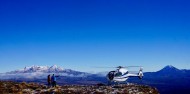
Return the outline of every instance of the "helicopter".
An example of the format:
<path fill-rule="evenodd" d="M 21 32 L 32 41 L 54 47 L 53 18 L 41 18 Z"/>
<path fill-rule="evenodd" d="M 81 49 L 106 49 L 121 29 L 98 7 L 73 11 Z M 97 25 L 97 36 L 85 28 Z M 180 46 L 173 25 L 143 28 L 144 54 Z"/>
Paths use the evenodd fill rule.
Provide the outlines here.
<path fill-rule="evenodd" d="M 140 66 L 127 66 L 125 67 L 119 66 L 114 68 L 116 68 L 116 70 L 108 72 L 108 74 L 106 76 L 109 82 L 118 82 L 116 83 L 120 82 L 124 82 L 128 80 L 127 79 L 130 77 L 138 77 L 140 79 L 144 78 L 143 77 L 143 68 Z M 140 67 L 140 69 L 138 73 L 131 73 L 126 69 L 130 67 Z"/>

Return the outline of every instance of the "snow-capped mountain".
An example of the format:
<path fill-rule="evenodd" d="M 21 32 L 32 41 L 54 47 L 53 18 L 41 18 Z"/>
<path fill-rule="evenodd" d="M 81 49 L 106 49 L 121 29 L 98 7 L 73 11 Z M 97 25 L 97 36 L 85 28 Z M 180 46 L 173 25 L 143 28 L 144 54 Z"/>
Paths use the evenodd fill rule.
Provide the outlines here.
<path fill-rule="evenodd" d="M 64 70 L 63 68 L 59 67 L 56 65 L 50 66 L 52 67 L 46 66 L 36 66 L 34 65 L 30 67 L 26 67 L 23 69 L 17 70 L 9 72 L 6 73 L 29 73 L 38 72 L 51 73 L 57 73 L 65 71 Z M 68 69 L 64 69 L 66 70 Z"/>
<path fill-rule="evenodd" d="M 52 65 L 54 66 L 36 66 L 26 67 L 22 69 L 17 70 L 9 72 L 3 73 L 0 74 L 0 79 L 13 79 L 28 78 L 34 78 L 38 79 L 39 78 L 41 79 L 47 77 L 47 75 L 52 74 L 54 74 L 60 76 L 75 77 L 85 77 L 91 74 L 83 72 L 81 72 L 69 69 L 64 69 L 56 65 Z"/>

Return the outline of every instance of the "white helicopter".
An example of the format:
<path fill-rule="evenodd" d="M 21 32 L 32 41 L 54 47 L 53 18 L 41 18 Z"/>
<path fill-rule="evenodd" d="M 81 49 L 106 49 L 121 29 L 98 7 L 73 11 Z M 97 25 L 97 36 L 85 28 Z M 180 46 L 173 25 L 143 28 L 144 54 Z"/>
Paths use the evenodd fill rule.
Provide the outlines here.
<path fill-rule="evenodd" d="M 109 82 L 124 82 L 130 77 L 139 77 L 137 78 L 142 79 L 143 75 L 143 70 L 141 66 L 129 66 L 125 67 L 119 66 L 115 68 L 118 68 L 114 71 L 110 71 L 107 75 L 108 76 L 106 76 Z M 129 68 L 130 67 L 140 67 L 140 69 L 138 73 L 131 73 L 125 68 Z"/>

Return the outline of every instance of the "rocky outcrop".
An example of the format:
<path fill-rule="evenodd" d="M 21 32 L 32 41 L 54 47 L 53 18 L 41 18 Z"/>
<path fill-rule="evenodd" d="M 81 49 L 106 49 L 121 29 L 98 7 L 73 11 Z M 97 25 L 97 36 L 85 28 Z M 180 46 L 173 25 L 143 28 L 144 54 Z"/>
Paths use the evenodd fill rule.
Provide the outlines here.
<path fill-rule="evenodd" d="M 70 85 L 58 86 L 54 88 L 50 87 L 47 87 L 46 85 L 34 83 L 29 83 L 23 82 L 21 83 L 9 81 L 0 81 L 0 90 L 1 94 L 159 94 L 157 89 L 149 86 L 133 84 L 127 84 L 116 85 L 108 86 L 100 85 L 102 86 L 96 85 Z"/>

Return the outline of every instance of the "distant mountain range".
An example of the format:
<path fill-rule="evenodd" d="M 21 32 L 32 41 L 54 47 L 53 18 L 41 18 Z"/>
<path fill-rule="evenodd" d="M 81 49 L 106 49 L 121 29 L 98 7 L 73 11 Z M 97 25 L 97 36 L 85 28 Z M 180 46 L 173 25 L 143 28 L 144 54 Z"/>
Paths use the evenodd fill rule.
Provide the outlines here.
<path fill-rule="evenodd" d="M 69 69 L 64 69 L 60 67 L 56 66 L 58 65 L 54 65 L 52 66 L 48 67 L 50 66 L 36 66 L 26 67 L 23 69 L 13 71 L 5 73 L 7 74 L 11 74 L 24 73 L 34 73 L 38 72 L 45 73 L 65 73 L 69 75 L 72 75 L 70 74 L 75 75 L 80 75 L 85 73 L 83 72 L 76 71 Z"/>
<path fill-rule="evenodd" d="M 64 69 L 56 65 L 52 65 L 54 66 L 36 66 L 26 67 L 22 69 L 17 70 L 4 73 L 0 73 L 0 79 L 6 79 L 23 78 L 41 78 L 45 79 L 48 74 L 55 74 L 59 76 L 70 77 L 87 77 L 92 76 L 105 77 L 106 75 L 106 73 L 105 72 L 101 72 L 96 74 L 92 74 L 84 72 L 77 71 L 69 69 Z M 175 67 L 171 65 L 167 65 L 162 69 L 156 72 L 145 72 L 144 74 L 144 78 L 173 78 L 178 77 L 176 78 L 183 77 L 190 77 L 190 70 L 184 69 L 178 69 Z"/>
<path fill-rule="evenodd" d="M 9 72 L 6 73 L 26 73 L 39 72 L 49 73 L 56 72 L 54 73 L 61 72 L 64 70 L 64 69 L 60 67 L 59 67 L 56 65 L 50 66 L 52 67 L 46 66 L 34 66 L 36 65 L 30 67 L 26 67 L 23 69 L 17 70 Z"/>
<path fill-rule="evenodd" d="M 3 80 L 7 80 L 21 81 L 33 82 L 46 83 L 46 78 L 48 74 L 57 74 L 55 75 L 59 76 L 57 82 L 59 84 L 88 84 L 107 83 L 107 80 L 104 73 L 92 74 L 84 72 L 81 72 L 69 69 L 64 69 L 55 65 L 49 67 L 47 66 L 36 66 L 26 67 L 22 69 L 0 74 L 0 79 Z M 129 82 L 148 85 L 157 87 L 161 94 L 190 94 L 190 70 L 184 69 L 177 69 L 176 67 L 170 65 L 166 66 L 162 69 L 158 71 L 154 72 L 145 72 L 142 80 L 140 80 L 137 78 L 128 78 L 130 79 L 126 82 Z"/>
<path fill-rule="evenodd" d="M 84 77 L 90 75 L 89 73 L 82 72 L 76 71 L 69 69 L 64 69 L 55 65 L 51 66 L 37 66 L 25 67 L 25 68 L 13 71 L 4 73 L 0 73 L 0 79 L 12 79 L 10 80 L 15 79 L 44 79 L 48 76 L 46 75 L 52 74 L 56 74 L 58 76 L 76 77 Z"/>

